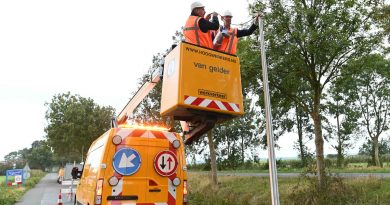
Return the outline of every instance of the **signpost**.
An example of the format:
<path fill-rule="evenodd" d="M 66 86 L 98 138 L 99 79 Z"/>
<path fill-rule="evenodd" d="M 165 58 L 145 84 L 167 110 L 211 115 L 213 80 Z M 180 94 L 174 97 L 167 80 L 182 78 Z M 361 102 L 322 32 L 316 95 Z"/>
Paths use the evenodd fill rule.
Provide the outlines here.
<path fill-rule="evenodd" d="M 6 173 L 6 186 L 15 185 L 23 184 L 24 182 L 23 174 L 23 170 L 21 169 L 15 169 L 11 170 L 7 170 Z M 8 182 L 8 178 L 9 176 L 13 176 L 14 178 L 14 182 L 9 184 Z"/>

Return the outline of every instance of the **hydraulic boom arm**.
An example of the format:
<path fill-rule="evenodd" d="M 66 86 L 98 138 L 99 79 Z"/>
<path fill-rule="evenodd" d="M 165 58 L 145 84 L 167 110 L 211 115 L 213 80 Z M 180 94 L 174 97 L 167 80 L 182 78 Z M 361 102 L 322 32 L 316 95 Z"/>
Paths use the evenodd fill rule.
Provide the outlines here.
<path fill-rule="evenodd" d="M 162 74 L 163 68 L 161 67 L 155 70 L 152 74 L 150 79 L 142 85 L 142 86 L 130 100 L 125 107 L 119 114 L 116 120 L 118 124 L 122 124 L 125 123 L 129 116 L 131 116 L 135 109 L 140 103 L 150 92 L 160 81 L 162 77 Z"/>

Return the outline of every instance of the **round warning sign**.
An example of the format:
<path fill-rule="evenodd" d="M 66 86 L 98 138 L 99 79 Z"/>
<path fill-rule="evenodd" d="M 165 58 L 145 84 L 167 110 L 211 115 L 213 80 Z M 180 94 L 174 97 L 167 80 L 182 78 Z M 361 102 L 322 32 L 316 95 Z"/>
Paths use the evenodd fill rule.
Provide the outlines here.
<path fill-rule="evenodd" d="M 22 182 L 22 176 L 20 175 L 16 175 L 14 179 L 16 183 L 18 183 Z"/>
<path fill-rule="evenodd" d="M 113 160 L 113 167 L 117 173 L 128 176 L 133 174 L 139 170 L 141 163 L 141 158 L 138 152 L 131 148 L 127 147 L 119 150 L 115 153 Z"/>
<path fill-rule="evenodd" d="M 162 151 L 157 154 L 154 161 L 154 167 L 157 173 L 162 176 L 171 176 L 174 172 L 175 174 L 178 164 L 178 163 L 176 155 L 171 151 L 165 150 L 167 151 Z"/>

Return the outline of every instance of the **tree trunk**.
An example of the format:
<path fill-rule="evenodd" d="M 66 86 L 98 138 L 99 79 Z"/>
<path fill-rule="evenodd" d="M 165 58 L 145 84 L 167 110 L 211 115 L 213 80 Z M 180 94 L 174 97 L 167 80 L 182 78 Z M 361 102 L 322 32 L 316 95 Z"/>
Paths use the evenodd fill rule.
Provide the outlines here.
<path fill-rule="evenodd" d="M 241 136 L 241 150 L 242 164 L 246 163 L 245 162 L 245 153 L 244 155 L 245 149 L 244 140 L 244 136 Z"/>
<path fill-rule="evenodd" d="M 305 149 L 303 141 L 303 126 L 301 113 L 298 107 L 296 107 L 296 118 L 297 122 L 298 138 L 298 142 L 300 154 L 302 165 L 304 167 L 308 166 L 307 165 L 307 162 L 305 154 Z"/>
<path fill-rule="evenodd" d="M 340 168 L 342 167 L 344 158 L 342 151 L 342 148 L 340 147 L 341 145 L 339 144 L 337 148 L 337 167 Z"/>
<path fill-rule="evenodd" d="M 324 152 L 323 146 L 324 142 L 322 134 L 322 128 L 320 112 L 320 104 L 321 92 L 319 86 L 315 91 L 314 102 L 313 107 L 313 111 L 311 114 L 314 124 L 315 139 L 316 153 L 317 168 L 318 186 L 319 190 L 323 190 L 324 189 L 326 184 L 325 183 L 326 178 L 325 173 Z"/>
<path fill-rule="evenodd" d="M 322 136 L 321 121 L 319 114 L 320 113 L 313 113 L 314 116 L 313 117 L 315 133 L 316 156 L 317 164 L 317 174 L 319 186 L 320 190 L 321 189 L 325 188 L 325 173 L 324 154 L 323 147 L 324 141 Z"/>
<path fill-rule="evenodd" d="M 213 141 L 213 134 L 211 129 L 207 134 L 210 153 L 211 167 L 211 178 L 212 188 L 214 191 L 218 190 L 219 186 L 218 188 L 217 170 L 216 158 L 216 154 Z"/>
<path fill-rule="evenodd" d="M 373 159 L 374 164 L 375 162 L 375 166 L 379 167 L 381 166 L 379 156 L 379 142 L 378 137 L 374 137 L 372 141 L 373 145 L 374 154 Z"/>
<path fill-rule="evenodd" d="M 337 147 L 337 167 L 340 168 L 341 168 L 343 159 L 342 142 L 343 144 L 341 137 L 340 126 L 338 104 L 338 100 L 337 102 L 336 113 L 337 129 Z"/>

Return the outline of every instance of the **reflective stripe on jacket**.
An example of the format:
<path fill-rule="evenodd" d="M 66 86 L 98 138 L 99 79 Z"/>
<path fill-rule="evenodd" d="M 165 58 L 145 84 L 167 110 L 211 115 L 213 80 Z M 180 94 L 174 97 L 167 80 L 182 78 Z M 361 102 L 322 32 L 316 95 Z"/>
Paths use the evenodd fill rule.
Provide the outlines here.
<path fill-rule="evenodd" d="M 235 55 L 236 53 L 236 49 L 238 40 L 237 35 L 237 28 L 232 29 L 231 27 L 228 32 L 230 36 L 231 37 L 227 38 L 223 37 L 223 39 L 221 45 L 218 50 L 219 51 Z"/>
<path fill-rule="evenodd" d="M 204 33 L 200 30 L 199 25 L 199 21 L 202 17 L 194 16 L 190 16 L 187 21 L 185 26 L 183 30 L 183 33 L 185 38 L 185 42 L 191 43 L 199 46 L 206 47 L 212 49 L 213 47 L 211 36 L 211 31 Z"/>

